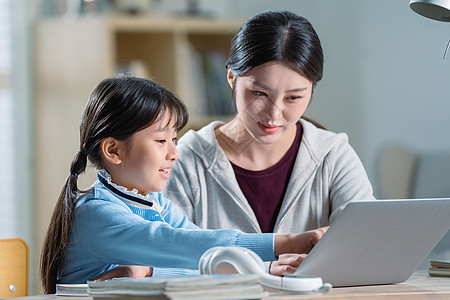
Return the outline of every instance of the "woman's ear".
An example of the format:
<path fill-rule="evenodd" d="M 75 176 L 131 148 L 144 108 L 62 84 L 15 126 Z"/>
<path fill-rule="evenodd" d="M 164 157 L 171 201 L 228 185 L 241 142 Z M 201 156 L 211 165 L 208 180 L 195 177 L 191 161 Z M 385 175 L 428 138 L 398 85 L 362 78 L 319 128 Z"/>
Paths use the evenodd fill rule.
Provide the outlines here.
<path fill-rule="evenodd" d="M 124 143 L 116 139 L 111 137 L 107 137 L 102 140 L 100 146 L 102 154 L 105 160 L 109 161 L 108 162 L 116 165 L 121 163 L 123 161 L 124 151 Z"/>
<path fill-rule="evenodd" d="M 232 90 L 234 88 L 235 78 L 235 76 L 229 68 L 227 68 L 227 80 Z"/>

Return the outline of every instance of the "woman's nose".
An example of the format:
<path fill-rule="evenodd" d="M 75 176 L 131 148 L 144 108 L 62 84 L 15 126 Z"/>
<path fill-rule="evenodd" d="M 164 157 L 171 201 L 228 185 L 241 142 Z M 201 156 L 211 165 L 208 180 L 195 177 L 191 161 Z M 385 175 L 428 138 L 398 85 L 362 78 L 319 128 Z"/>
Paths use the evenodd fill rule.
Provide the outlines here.
<path fill-rule="evenodd" d="M 280 101 L 274 100 L 268 100 L 266 104 L 265 111 L 268 116 L 269 116 L 273 119 L 279 118 L 282 114 L 282 110 L 281 106 Z"/>

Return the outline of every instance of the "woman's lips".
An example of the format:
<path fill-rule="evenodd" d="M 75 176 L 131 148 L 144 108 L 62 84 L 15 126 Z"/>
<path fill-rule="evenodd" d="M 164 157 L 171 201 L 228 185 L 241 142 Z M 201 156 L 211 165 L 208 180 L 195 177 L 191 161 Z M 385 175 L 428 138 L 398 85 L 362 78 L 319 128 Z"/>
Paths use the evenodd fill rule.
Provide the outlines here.
<path fill-rule="evenodd" d="M 258 122 L 258 125 L 259 127 L 264 133 L 269 134 L 273 134 L 279 130 L 280 126 L 274 125 L 269 125 Z"/>

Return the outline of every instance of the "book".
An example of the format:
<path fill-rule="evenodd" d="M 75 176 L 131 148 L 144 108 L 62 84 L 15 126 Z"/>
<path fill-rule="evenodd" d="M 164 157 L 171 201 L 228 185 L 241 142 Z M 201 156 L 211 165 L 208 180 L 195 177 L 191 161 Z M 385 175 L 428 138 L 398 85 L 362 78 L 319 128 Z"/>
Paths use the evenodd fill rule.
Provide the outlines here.
<path fill-rule="evenodd" d="M 166 291 L 165 294 L 169 299 L 174 300 L 190 300 L 229 299 L 260 299 L 268 296 L 269 295 L 261 286 L 253 285 L 248 286 L 241 286 L 225 287 L 221 289 L 217 288 L 210 289 L 210 288 L 190 290 L 170 291 Z"/>
<path fill-rule="evenodd" d="M 202 275 L 198 276 L 173 278 L 173 279 L 167 281 L 164 294 L 171 299 L 175 300 L 176 299 L 191 300 L 198 299 L 258 299 L 268 295 L 259 283 L 260 281 L 260 276 L 253 274 L 249 275 L 227 274 L 217 275 Z"/>
<path fill-rule="evenodd" d="M 88 294 L 93 297 L 100 296 L 98 297 L 127 296 L 146 296 L 163 295 L 165 284 L 165 280 L 160 277 L 132 278 L 126 277 L 122 277 L 120 278 L 115 278 L 104 281 L 88 281 Z"/>
<path fill-rule="evenodd" d="M 232 99 L 231 89 L 227 81 L 225 65 L 226 59 L 225 54 L 219 51 L 209 50 L 200 52 L 205 83 L 206 93 L 207 114 L 211 115 L 220 116 L 232 115 L 234 111 L 234 103 Z"/>
<path fill-rule="evenodd" d="M 450 260 L 431 260 L 430 262 L 430 266 L 432 267 L 441 268 L 445 268 L 450 269 Z"/>
<path fill-rule="evenodd" d="M 429 275 L 431 276 L 435 276 L 450 277 L 450 260 L 431 260 L 430 263 L 430 267 L 428 271 Z"/>
<path fill-rule="evenodd" d="M 175 300 L 212 299 L 260 299 L 269 295 L 263 288 L 260 283 L 260 276 L 256 274 L 241 275 L 239 274 L 222 274 L 220 275 L 201 275 L 136 278 L 118 278 L 105 281 L 96 282 L 88 281 L 88 294 L 95 299 L 104 300 L 108 298 L 146 299 L 171 299 Z"/>
<path fill-rule="evenodd" d="M 59 296 L 78 296 L 82 297 L 84 296 L 88 296 L 88 291 L 87 293 L 88 285 L 89 284 L 57 284 L 56 287 L 56 295 Z"/>
<path fill-rule="evenodd" d="M 450 277 L 450 269 L 444 268 L 439 268 L 431 267 L 428 271 L 429 275 L 432 276 L 449 277 Z"/>

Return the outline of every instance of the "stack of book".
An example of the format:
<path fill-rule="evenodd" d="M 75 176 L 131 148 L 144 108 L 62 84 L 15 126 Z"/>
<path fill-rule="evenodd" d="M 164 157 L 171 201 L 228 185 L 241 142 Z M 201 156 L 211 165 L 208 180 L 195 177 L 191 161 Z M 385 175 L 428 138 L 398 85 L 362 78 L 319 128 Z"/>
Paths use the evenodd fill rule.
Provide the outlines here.
<path fill-rule="evenodd" d="M 95 299 L 102 300 L 123 298 L 139 300 L 146 299 L 170 299 L 174 300 L 213 299 L 260 299 L 269 295 L 260 284 L 260 277 L 255 274 L 244 275 L 236 274 L 227 274 L 225 275 L 201 275 L 189 276 L 134 278 L 118 278 L 110 280 L 97 282 L 89 281 L 87 291 L 89 295 Z"/>
<path fill-rule="evenodd" d="M 450 260 L 431 260 L 430 263 L 430 267 L 428 272 L 430 276 L 439 276 L 450 277 Z"/>
<path fill-rule="evenodd" d="M 116 299 L 121 297 L 129 299 L 143 299 L 142 297 L 150 299 L 167 299 L 164 295 L 165 282 L 160 278 L 155 277 L 143 278 L 130 278 L 125 277 L 121 278 L 116 278 L 104 281 L 88 281 L 88 290 L 87 288 L 88 295 L 96 299 L 100 298 L 104 300 L 113 298 Z"/>

